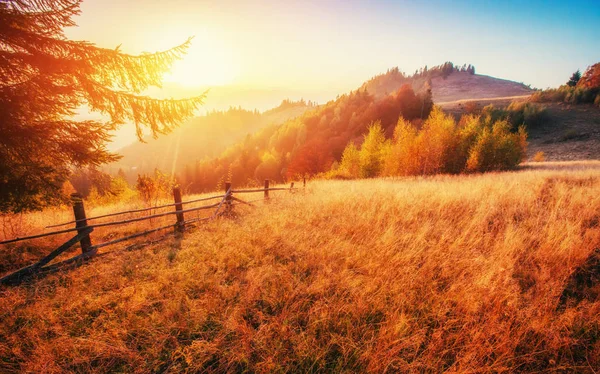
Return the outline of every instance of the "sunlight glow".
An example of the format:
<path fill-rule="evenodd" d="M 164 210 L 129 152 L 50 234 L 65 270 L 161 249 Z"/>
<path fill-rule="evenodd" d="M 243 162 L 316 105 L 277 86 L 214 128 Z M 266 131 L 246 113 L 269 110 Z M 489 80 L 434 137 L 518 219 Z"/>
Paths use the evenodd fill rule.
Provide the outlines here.
<path fill-rule="evenodd" d="M 233 56 L 232 51 L 216 40 L 196 36 L 193 40 L 190 48 L 182 60 L 175 62 L 170 73 L 165 74 L 165 81 L 175 83 L 185 87 L 200 87 L 225 85 L 233 83 L 239 72 L 238 65 Z"/>

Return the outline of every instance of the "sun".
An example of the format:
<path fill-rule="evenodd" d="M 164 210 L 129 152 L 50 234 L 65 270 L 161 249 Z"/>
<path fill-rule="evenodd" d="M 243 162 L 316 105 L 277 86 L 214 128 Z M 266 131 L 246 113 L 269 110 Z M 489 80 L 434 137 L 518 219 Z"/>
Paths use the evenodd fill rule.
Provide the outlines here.
<path fill-rule="evenodd" d="M 176 61 L 173 65 L 171 71 L 165 75 L 165 81 L 175 83 L 185 87 L 203 87 L 218 86 L 230 84 L 235 80 L 238 74 L 237 64 L 230 50 L 215 40 L 205 40 L 195 37 L 187 53 L 182 60 Z"/>

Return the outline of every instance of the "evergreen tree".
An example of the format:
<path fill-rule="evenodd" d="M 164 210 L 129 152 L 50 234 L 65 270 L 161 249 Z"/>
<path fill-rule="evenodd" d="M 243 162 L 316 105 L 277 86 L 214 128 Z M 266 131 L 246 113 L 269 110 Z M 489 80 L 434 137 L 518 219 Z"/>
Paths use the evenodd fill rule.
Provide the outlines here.
<path fill-rule="evenodd" d="M 434 105 L 432 95 L 432 84 L 431 79 L 428 79 L 424 85 L 424 92 L 420 95 L 422 99 L 421 111 L 420 118 L 423 119 L 427 117 L 433 108 Z"/>
<path fill-rule="evenodd" d="M 576 72 L 572 74 L 572 75 L 567 83 L 567 85 L 571 87 L 575 87 L 581 78 L 581 74 L 580 70 L 577 70 Z"/>
<path fill-rule="evenodd" d="M 0 2 L 0 119 L 0 212 L 36 209 L 62 200 L 61 188 L 73 167 L 95 166 L 115 160 L 119 157 L 107 151 L 105 145 L 117 127 L 127 121 L 135 123 L 138 139 L 142 137 L 144 129 L 149 129 L 154 136 L 169 132 L 184 119 L 190 116 L 202 102 L 204 95 L 180 100 L 157 100 L 140 94 L 150 86 L 160 86 L 163 75 L 177 59 L 181 58 L 190 44 L 190 40 L 167 51 L 136 56 L 121 52 L 119 48 L 113 49 L 100 48 L 89 42 L 67 40 L 62 29 L 74 25 L 73 17 L 80 12 L 80 0 L 8 0 Z M 76 110 L 83 106 L 104 114 L 110 118 L 109 122 L 73 120 Z"/>

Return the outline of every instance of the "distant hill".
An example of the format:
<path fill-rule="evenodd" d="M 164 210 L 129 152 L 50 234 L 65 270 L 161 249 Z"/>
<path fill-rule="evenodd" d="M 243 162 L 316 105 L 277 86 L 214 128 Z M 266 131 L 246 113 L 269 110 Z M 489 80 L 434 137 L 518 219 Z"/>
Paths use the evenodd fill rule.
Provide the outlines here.
<path fill-rule="evenodd" d="M 475 74 L 475 68 L 471 65 L 456 66 L 450 62 L 429 69 L 425 68 L 417 71 L 412 75 L 406 75 L 397 68 L 390 69 L 384 74 L 376 76 L 364 83 L 361 87 L 377 97 L 381 97 L 397 90 L 404 84 L 410 84 L 417 93 L 429 88 L 432 90 L 433 101 L 437 104 L 461 100 L 479 99 L 528 95 L 534 92 L 531 88 L 521 83 L 489 76 Z"/>
<path fill-rule="evenodd" d="M 120 160 L 108 166 L 107 171 L 115 175 L 120 168 L 124 172 L 130 182 L 134 182 L 138 173 L 147 173 L 152 171 L 156 168 L 165 171 L 179 170 L 184 164 L 191 164 L 202 159 L 218 156 L 228 147 L 242 140 L 248 135 L 256 132 L 267 125 L 280 124 L 290 119 L 294 118 L 315 107 L 313 103 L 301 100 L 297 102 L 285 100 L 279 106 L 264 112 L 252 111 L 239 108 L 231 108 L 226 111 L 214 111 L 202 116 L 192 118 L 170 134 L 161 136 L 156 139 L 149 137 L 145 139 L 146 143 L 137 142 L 123 148 L 118 153 L 124 157 Z"/>
<path fill-rule="evenodd" d="M 132 182 L 139 173 L 147 173 L 156 168 L 178 175 L 180 181 L 193 192 L 212 190 L 225 178 L 230 179 L 237 185 L 257 183 L 266 178 L 280 182 L 292 175 L 310 175 L 329 170 L 333 162 L 338 162 L 345 147 L 349 142 L 360 143 L 370 124 L 379 120 L 389 138 L 400 116 L 417 123 L 428 116 L 432 102 L 443 102 L 470 99 L 528 95 L 533 91 L 521 83 L 475 74 L 475 68 L 470 65 L 456 66 L 448 62 L 439 66 L 421 69 L 409 76 L 394 68 L 369 80 L 356 90 L 318 107 L 310 103 L 285 101 L 278 107 L 262 113 L 240 109 L 231 109 L 226 112 L 215 112 L 193 119 L 172 134 L 144 144 L 134 144 L 122 150 L 123 159 L 111 167 L 114 174 L 120 167 Z"/>

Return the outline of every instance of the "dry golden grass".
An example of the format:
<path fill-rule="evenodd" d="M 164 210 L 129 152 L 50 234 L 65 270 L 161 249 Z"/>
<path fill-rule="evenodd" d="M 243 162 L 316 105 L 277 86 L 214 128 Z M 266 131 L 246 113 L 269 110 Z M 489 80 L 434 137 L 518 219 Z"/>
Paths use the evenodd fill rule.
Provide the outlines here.
<path fill-rule="evenodd" d="M 181 237 L 133 251 L 125 251 L 96 259 L 82 267 L 17 287 L 0 290 L 0 372 L 204 372 L 358 372 L 545 372 L 560 371 L 593 372 L 600 366 L 600 304 L 593 284 L 588 294 L 557 309 L 560 297 L 572 271 L 584 263 L 600 244 L 600 162 L 575 163 L 533 163 L 518 172 L 463 176 L 447 176 L 349 181 L 316 181 L 308 184 L 306 194 L 284 192 L 270 204 L 252 208 L 237 206 L 238 218 L 213 221 Z"/>

